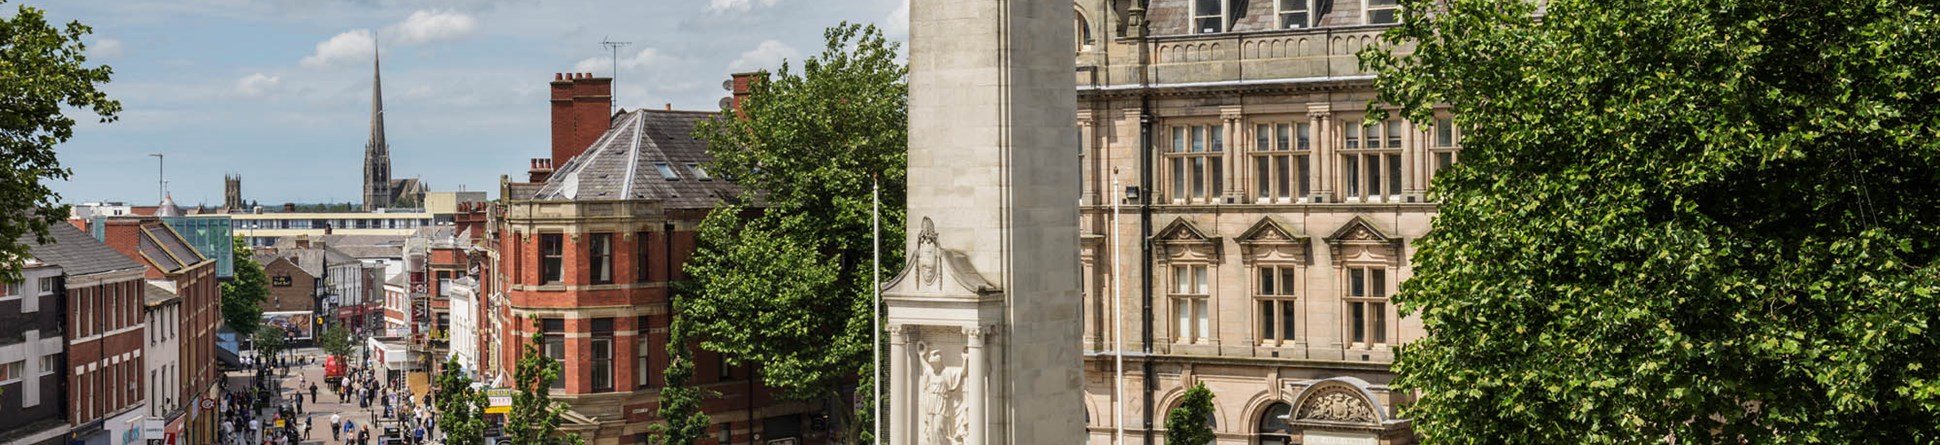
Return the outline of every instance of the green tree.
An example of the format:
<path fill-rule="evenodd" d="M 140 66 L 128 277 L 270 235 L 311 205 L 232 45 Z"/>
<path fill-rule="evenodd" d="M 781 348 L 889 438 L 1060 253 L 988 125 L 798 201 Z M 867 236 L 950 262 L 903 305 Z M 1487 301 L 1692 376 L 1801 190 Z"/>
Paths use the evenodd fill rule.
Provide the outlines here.
<path fill-rule="evenodd" d="M 248 243 L 241 237 L 233 237 L 232 242 L 232 252 L 234 279 L 220 283 L 221 301 L 221 312 L 224 324 L 240 336 L 249 336 L 255 333 L 260 322 L 262 311 L 259 305 L 266 300 L 268 295 L 268 280 L 262 266 L 253 259 Z"/>
<path fill-rule="evenodd" d="M 566 445 L 580 444 L 584 441 L 576 434 L 559 434 L 558 429 L 565 406 L 550 399 L 550 391 L 553 382 L 560 378 L 561 365 L 558 361 L 546 356 L 541 348 L 544 341 L 543 334 L 535 323 L 533 334 L 522 348 L 515 365 L 514 378 L 515 390 L 513 402 L 504 424 L 505 437 L 517 444 Z"/>
<path fill-rule="evenodd" d="M 439 417 L 437 425 L 446 433 L 445 445 L 483 445 L 485 426 L 484 408 L 490 405 L 485 393 L 473 387 L 474 382 L 463 374 L 457 361 L 453 358 L 448 360 L 437 380 L 437 395 L 433 400 Z"/>
<path fill-rule="evenodd" d="M 871 379 L 872 292 L 871 241 L 872 178 L 880 178 L 882 210 L 884 277 L 899 269 L 902 258 L 907 127 L 906 69 L 895 60 L 899 45 L 884 38 L 875 27 L 844 23 L 825 31 L 826 48 L 820 55 L 803 60 L 799 74 L 785 62 L 777 72 L 759 74 L 739 114 L 705 122 L 695 131 L 715 159 L 709 168 L 743 186 L 751 207 L 730 203 L 715 208 L 701 224 L 697 251 L 684 267 L 696 290 L 676 297 L 677 324 L 687 324 L 705 349 L 726 353 L 734 364 L 759 363 L 764 384 L 795 400 L 843 400 L 838 388 L 860 376 L 865 387 Z M 858 438 L 868 420 L 844 417 L 845 437 Z M 860 412 L 865 415 L 872 405 L 865 401 Z"/>
<path fill-rule="evenodd" d="M 343 358 L 352 354 L 356 350 L 356 345 L 348 329 L 339 324 L 330 326 L 322 335 L 319 342 L 324 352 L 328 355 Z"/>
<path fill-rule="evenodd" d="M 1364 64 L 1378 73 L 1379 96 L 1417 122 L 1431 122 L 1430 107 L 1445 106 L 1463 135 L 1461 164 L 1436 178 L 1431 191 L 1441 212 L 1412 259 L 1414 275 L 1395 298 L 1404 312 L 1418 315 L 1428 335 L 1399 351 L 1396 387 L 1422 395 L 1407 413 L 1428 443 L 1934 443 L 1940 440 L 1940 340 L 1931 330 L 1940 318 L 1940 269 L 1940 161 L 1940 16 L 1933 1 L 1806 2 L 1771 0 L 1553 0 L 1545 1 L 1403 0 L 1403 23 L 1384 34 L 1386 47 L 1363 52 Z"/>
<path fill-rule="evenodd" d="M 86 67 L 86 45 L 81 41 L 92 29 L 76 20 L 58 28 L 48 22 L 43 10 L 23 5 L 10 17 L 0 16 L 0 165 L 7 166 L 0 170 L 0 258 L 25 258 L 32 243 L 51 244 L 47 225 L 64 223 L 69 211 L 47 182 L 67 180 L 72 172 L 61 165 L 54 147 L 71 139 L 76 122 L 63 108 L 85 109 L 97 115 L 102 123 L 115 121 L 122 105 L 97 88 L 109 82 L 112 69 L 107 66 Z M 19 261 L 0 261 L 0 281 L 15 282 L 21 280 Z"/>
<path fill-rule="evenodd" d="M 1214 394 L 1201 382 L 1190 388 L 1184 394 L 1180 405 L 1167 413 L 1165 424 L 1166 429 L 1165 440 L 1166 445 L 1204 445 L 1212 443 L 1215 438 L 1211 424 Z"/>
<path fill-rule="evenodd" d="M 252 343 L 259 356 L 264 359 L 273 358 L 287 347 L 285 338 L 286 332 L 280 329 L 259 329 L 252 335 Z"/>
<path fill-rule="evenodd" d="M 669 364 L 664 373 L 666 386 L 661 390 L 659 415 L 665 422 L 649 426 L 650 433 L 656 445 L 692 445 L 705 438 L 711 418 L 701 410 L 701 399 L 719 395 L 693 385 L 694 362 L 692 356 L 693 342 L 685 324 L 675 323 L 670 330 L 670 338 L 667 344 Z"/>

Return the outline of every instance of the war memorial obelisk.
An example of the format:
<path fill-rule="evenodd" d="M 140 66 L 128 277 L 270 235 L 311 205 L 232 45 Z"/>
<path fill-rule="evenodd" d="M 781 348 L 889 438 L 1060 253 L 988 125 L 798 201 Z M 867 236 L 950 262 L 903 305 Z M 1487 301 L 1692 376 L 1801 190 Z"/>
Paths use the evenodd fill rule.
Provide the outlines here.
<path fill-rule="evenodd" d="M 1077 209 L 1079 172 L 1076 128 L 1072 12 L 1068 3 L 1018 0 L 913 0 L 910 5 L 908 218 L 907 267 L 884 288 L 890 355 L 888 442 L 893 445 L 1008 445 L 1071 444 L 1083 441 L 1081 385 L 1081 306 L 1079 294 Z"/>

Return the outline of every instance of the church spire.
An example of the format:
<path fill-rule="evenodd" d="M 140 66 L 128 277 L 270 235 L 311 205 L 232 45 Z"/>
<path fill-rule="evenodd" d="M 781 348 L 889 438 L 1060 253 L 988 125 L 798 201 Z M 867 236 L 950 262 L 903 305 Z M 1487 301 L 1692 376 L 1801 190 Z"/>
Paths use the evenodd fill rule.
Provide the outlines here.
<path fill-rule="evenodd" d="M 363 207 L 366 212 L 392 206 L 392 194 L 390 188 L 390 162 L 383 121 L 383 108 L 381 88 L 381 56 L 374 40 L 373 47 L 373 75 L 370 138 L 366 146 L 364 169 L 364 193 Z"/>

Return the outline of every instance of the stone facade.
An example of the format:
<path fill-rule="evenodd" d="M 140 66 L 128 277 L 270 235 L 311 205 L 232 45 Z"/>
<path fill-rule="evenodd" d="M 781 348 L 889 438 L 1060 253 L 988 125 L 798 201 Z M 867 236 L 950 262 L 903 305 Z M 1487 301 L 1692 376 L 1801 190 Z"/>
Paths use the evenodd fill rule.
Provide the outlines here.
<path fill-rule="evenodd" d="M 1400 317 L 1389 298 L 1411 274 L 1410 257 L 1436 212 L 1426 193 L 1433 173 L 1457 161 L 1460 134 L 1449 126 L 1391 118 L 1372 127 L 1361 125 L 1373 93 L 1371 73 L 1359 71 L 1355 52 L 1376 42 L 1386 7 L 1378 0 L 1210 1 L 1154 0 L 1142 11 L 1136 1 L 1080 0 L 1075 5 L 1078 112 L 1083 173 L 1082 198 L 1087 424 L 1092 444 L 1114 444 L 1122 408 L 1126 443 L 1162 441 L 1164 416 L 1192 384 L 1205 383 L 1216 395 L 1212 422 L 1220 444 L 1348 443 L 1403 444 L 1415 441 L 1407 420 L 1394 418 L 1412 396 L 1388 390 L 1394 347 L 1424 335 L 1418 320 Z M 1124 350 L 1123 389 L 1117 387 L 1117 353 Z"/>
<path fill-rule="evenodd" d="M 910 2 L 910 35 L 907 266 L 882 290 L 889 336 L 889 444 L 898 445 L 1068 444 L 1082 439 L 1081 416 L 1071 408 L 1081 401 L 1078 291 L 1075 156 L 1071 156 L 1073 87 L 1065 45 L 1072 31 L 1062 20 L 1063 5 L 1045 2 L 964 2 L 922 0 Z"/>

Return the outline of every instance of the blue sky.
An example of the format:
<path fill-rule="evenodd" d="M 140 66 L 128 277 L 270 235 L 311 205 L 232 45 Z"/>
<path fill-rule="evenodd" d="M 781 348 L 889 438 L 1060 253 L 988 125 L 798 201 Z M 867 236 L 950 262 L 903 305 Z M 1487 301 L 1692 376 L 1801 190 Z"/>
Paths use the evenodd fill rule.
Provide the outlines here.
<path fill-rule="evenodd" d="M 619 51 L 618 102 L 625 108 L 673 106 L 677 109 L 716 110 L 728 73 L 773 67 L 821 51 L 821 30 L 844 20 L 879 24 L 895 39 L 906 40 L 907 0 L 649 0 L 615 1 L 468 0 L 79 0 L 53 1 L 17 0 L 0 7 L 8 16 L 20 4 L 46 9 L 51 21 L 79 20 L 93 27 L 88 62 L 111 65 L 116 73 L 105 90 L 126 107 L 118 122 L 97 125 L 91 114 L 82 113 L 75 137 L 57 150 L 74 178 L 54 186 L 65 202 L 114 201 L 151 205 L 156 199 L 156 152 L 166 153 L 168 189 L 180 204 L 221 204 L 224 173 L 242 174 L 244 197 L 265 204 L 359 201 L 363 144 L 368 140 L 372 39 L 382 50 L 387 136 L 392 151 L 393 177 L 418 176 L 435 190 L 497 190 L 499 175 L 522 176 L 529 158 L 542 157 L 550 150 L 546 86 L 555 72 L 612 72 L 611 53 L 599 44 L 603 39 L 633 43 Z"/>

